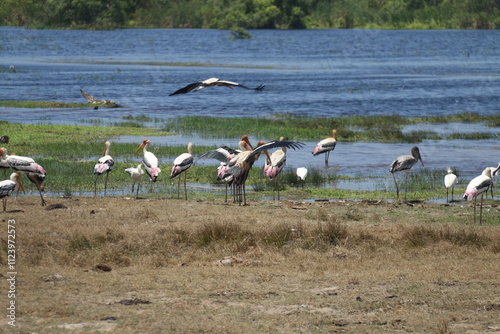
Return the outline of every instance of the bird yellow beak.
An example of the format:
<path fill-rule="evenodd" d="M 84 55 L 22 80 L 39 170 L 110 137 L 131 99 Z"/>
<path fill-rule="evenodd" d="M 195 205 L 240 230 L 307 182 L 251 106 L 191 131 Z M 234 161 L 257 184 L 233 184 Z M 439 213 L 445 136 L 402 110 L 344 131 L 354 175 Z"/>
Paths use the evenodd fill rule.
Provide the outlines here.
<path fill-rule="evenodd" d="M 138 148 L 135 152 L 134 155 L 138 153 L 144 146 L 144 144 L 145 146 L 144 141 Z"/>

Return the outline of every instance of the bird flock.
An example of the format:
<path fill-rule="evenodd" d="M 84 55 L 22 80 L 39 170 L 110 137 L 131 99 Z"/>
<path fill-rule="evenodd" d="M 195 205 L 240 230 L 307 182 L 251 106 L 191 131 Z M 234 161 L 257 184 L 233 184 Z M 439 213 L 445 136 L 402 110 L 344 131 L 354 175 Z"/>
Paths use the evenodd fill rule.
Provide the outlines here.
<path fill-rule="evenodd" d="M 277 189 L 277 197 L 280 201 L 280 175 L 286 163 L 287 149 L 300 150 L 306 145 L 300 142 L 287 140 L 283 137 L 276 141 L 264 142 L 260 140 L 254 148 L 247 136 L 243 135 L 238 145 L 238 150 L 225 146 L 200 154 L 199 159 L 215 159 L 219 161 L 219 165 L 217 169 L 217 179 L 226 182 L 226 203 L 228 199 L 228 188 L 232 190 L 233 202 L 247 205 L 245 185 L 251 168 L 263 153 L 266 157 L 262 174 L 277 184 L 273 188 L 273 200 L 277 198 L 274 194 L 274 189 Z M 7 198 L 14 193 L 18 194 L 20 189 L 24 191 L 20 175 L 24 174 L 36 186 L 41 198 L 41 206 L 46 204 L 43 194 L 44 188 L 42 184 L 46 176 L 46 170 L 31 158 L 15 155 L 8 155 L 6 148 L 0 148 L 0 169 L 4 169 L 4 176 L 9 168 L 14 171 L 7 180 L 0 181 L 0 196 L 2 200 L 4 213 L 7 206 Z M 149 139 L 144 139 L 133 155 L 138 153 L 142 148 L 143 152 L 142 161 L 135 167 L 126 168 L 125 172 L 129 174 L 133 182 L 132 187 L 132 193 L 136 192 L 137 199 L 143 175 L 147 174 L 151 183 L 156 182 L 161 171 L 157 157 L 148 150 L 150 143 Z M 474 222 L 476 222 L 476 198 L 481 194 L 480 215 L 479 222 L 482 223 L 482 211 L 483 195 L 490 190 L 493 198 L 494 180 L 499 176 L 500 164 L 496 167 L 487 167 L 481 174 L 470 181 L 463 195 L 463 199 L 474 200 Z M 395 159 L 390 166 L 389 171 L 393 176 L 398 200 L 400 191 L 395 173 L 404 172 L 405 176 L 405 203 L 407 196 L 407 174 L 418 161 L 424 166 L 419 148 L 415 146 L 411 150 L 411 155 L 402 155 Z M 181 195 L 181 174 L 184 174 L 184 199 L 187 200 L 187 176 L 189 168 L 194 165 L 193 146 L 190 142 L 187 147 L 187 152 L 178 156 L 173 162 L 170 179 L 178 177 L 178 199 Z M 261 91 L 266 86 L 262 85 L 253 88 L 234 82 L 213 78 L 192 83 L 173 92 L 169 96 L 198 91 L 206 87 L 224 86 L 232 89 L 236 87 L 250 90 Z M 105 196 L 109 174 L 114 169 L 114 161 L 110 154 L 111 141 L 105 141 L 103 153 L 95 165 L 93 172 L 96 176 L 94 182 L 94 196 L 97 196 L 97 182 L 100 175 L 105 174 L 104 189 Z M 332 136 L 319 141 L 312 151 L 313 156 L 324 154 L 325 166 L 328 166 L 330 153 L 335 149 L 337 142 L 337 129 L 332 129 Z M 444 178 L 444 183 L 447 193 L 447 204 L 449 200 L 449 191 L 451 191 L 451 202 L 453 202 L 453 192 L 458 179 L 453 168 L 447 168 L 447 173 Z M 295 170 L 299 183 L 303 188 L 308 172 L 306 167 L 300 167 Z M 2 136 L 0 142 L 8 144 L 9 136 Z M 278 148 L 270 155 L 269 150 Z"/>
<path fill-rule="evenodd" d="M 283 137 L 276 141 L 264 142 L 260 140 L 254 148 L 247 135 L 243 135 L 238 144 L 239 150 L 224 146 L 203 153 L 197 158 L 204 159 L 214 159 L 220 161 L 217 170 L 217 179 L 226 182 L 226 203 L 228 199 L 228 190 L 231 189 L 234 203 L 247 206 L 245 185 L 251 168 L 263 153 L 266 157 L 263 169 L 263 175 L 277 183 L 273 188 L 273 199 L 277 199 L 274 195 L 274 189 L 277 189 L 277 197 L 280 201 L 280 175 L 286 163 L 287 149 L 295 150 L 304 148 L 305 144 L 300 142 L 287 140 Z M 20 190 L 25 191 L 21 181 L 20 175 L 24 174 L 37 188 L 39 192 L 42 206 L 46 204 L 43 194 L 44 188 L 42 184 L 46 176 L 46 170 L 32 158 L 15 155 L 8 155 L 6 148 L 0 148 L 0 169 L 4 169 L 4 176 L 8 168 L 14 171 L 8 179 L 0 182 L 0 195 L 5 213 L 7 206 L 7 198 L 14 193 L 18 194 Z M 143 149 L 143 156 L 141 162 L 135 167 L 127 167 L 124 171 L 129 174 L 133 182 L 131 192 L 138 196 L 143 175 L 147 174 L 151 183 L 156 182 L 161 171 L 157 157 L 149 151 L 150 139 L 144 139 L 134 153 L 134 155 Z M 493 198 L 494 180 L 499 176 L 500 164 L 496 167 L 487 167 L 481 174 L 470 181 L 463 195 L 464 200 L 474 200 L 474 223 L 476 223 L 476 198 L 481 195 L 479 224 L 482 222 L 483 195 L 490 190 Z M 407 191 L 407 174 L 418 161 L 424 166 L 423 160 L 419 148 L 415 146 L 411 150 L 411 155 L 402 155 L 395 159 L 390 166 L 389 172 L 393 175 L 396 189 L 396 195 L 399 200 L 399 186 L 394 173 L 405 172 L 405 202 Z M 193 166 L 195 158 L 193 154 L 193 143 L 188 143 L 187 152 L 180 155 L 174 160 L 170 176 L 170 180 L 178 176 L 178 199 L 181 195 L 181 174 L 184 174 L 184 199 L 187 200 L 187 177 L 188 169 Z M 94 182 L 94 196 L 97 196 L 97 182 L 100 175 L 105 174 L 104 195 L 106 195 L 107 185 L 109 174 L 114 168 L 114 161 L 110 153 L 111 141 L 105 141 L 102 155 L 95 164 L 93 172 L 96 176 Z M 325 154 L 325 166 L 328 166 L 328 159 L 330 154 L 335 148 L 337 141 L 337 134 L 335 128 L 332 132 L 332 137 L 324 139 L 317 143 L 312 152 L 314 156 Z M 447 168 L 447 173 L 444 178 L 444 184 L 447 191 L 447 202 L 449 202 L 449 191 L 451 191 L 451 202 L 453 202 L 453 192 L 458 179 L 453 168 Z M 295 171 L 300 184 L 303 188 L 308 172 L 306 167 L 300 167 Z M 268 151 L 277 148 L 271 155 Z"/>

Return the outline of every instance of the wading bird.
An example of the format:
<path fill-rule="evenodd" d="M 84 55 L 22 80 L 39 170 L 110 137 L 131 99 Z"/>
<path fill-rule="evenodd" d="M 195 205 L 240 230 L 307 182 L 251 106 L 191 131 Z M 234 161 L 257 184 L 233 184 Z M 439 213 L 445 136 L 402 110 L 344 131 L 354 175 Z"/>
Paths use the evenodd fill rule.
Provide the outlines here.
<path fill-rule="evenodd" d="M 218 180 L 223 180 L 226 185 L 226 203 L 227 201 L 228 186 L 232 187 L 234 200 L 236 203 L 235 184 L 233 175 L 227 173 L 230 167 L 234 165 L 236 161 L 235 158 L 238 154 L 244 151 L 253 149 L 251 145 L 247 135 L 243 135 L 238 145 L 239 146 L 239 150 L 232 149 L 227 146 L 223 146 L 216 149 L 205 152 L 200 155 L 200 158 L 211 158 L 216 159 L 221 162 L 217 169 L 218 173 Z"/>
<path fill-rule="evenodd" d="M 173 165 L 170 177 L 171 179 L 184 172 L 184 180 L 185 200 L 187 200 L 187 186 L 186 188 L 187 171 L 193 164 L 193 144 L 190 142 L 187 147 L 189 153 L 183 153 L 177 157 L 174 161 L 174 165 Z M 178 182 L 178 198 L 180 198 L 180 176 Z"/>
<path fill-rule="evenodd" d="M 490 167 L 492 171 L 492 183 L 490 187 L 491 198 L 493 199 L 493 189 L 500 173 L 500 170 L 497 170 L 496 167 Z"/>
<path fill-rule="evenodd" d="M 469 200 L 474 199 L 474 223 L 476 223 L 476 199 L 478 195 L 481 195 L 480 214 L 480 220 L 479 224 L 482 225 L 482 213 L 483 193 L 486 192 L 492 183 L 492 172 L 496 172 L 500 168 L 500 164 L 494 171 L 489 166 L 483 170 L 482 174 L 476 177 L 470 181 L 463 196 L 464 199 Z"/>
<path fill-rule="evenodd" d="M 264 152 L 270 161 L 270 157 L 267 151 L 274 148 L 281 147 L 296 149 L 303 148 L 304 144 L 299 142 L 289 141 L 272 141 L 267 143 L 259 142 L 257 147 L 252 150 L 246 150 L 237 155 L 230 164 L 230 167 L 227 173 L 234 176 L 234 183 L 236 184 L 238 201 L 240 204 L 243 200 L 244 205 L 246 205 L 246 198 L 245 185 L 251 168 L 262 152 Z"/>
<path fill-rule="evenodd" d="M 132 193 L 134 193 L 134 188 L 137 183 L 136 198 L 138 198 L 138 194 L 140 187 L 140 183 L 144 172 L 142 169 L 142 163 L 138 164 L 136 168 L 132 167 L 127 168 L 126 167 L 125 172 L 129 174 L 133 181 L 132 189 Z"/>
<path fill-rule="evenodd" d="M 114 162 L 113 158 L 109 155 L 110 145 L 111 145 L 110 141 L 106 141 L 103 153 L 101 158 L 99 158 L 97 163 L 95 164 L 93 173 L 97 175 L 94 182 L 94 196 L 96 196 L 97 180 L 100 174 L 106 174 L 104 190 L 104 195 L 106 195 L 108 177 L 114 166 Z"/>
<path fill-rule="evenodd" d="M 448 199 L 448 195 L 450 187 L 451 189 L 451 202 L 453 202 L 453 193 L 454 187 L 457 182 L 457 177 L 454 173 L 453 169 L 450 167 L 448 167 L 447 170 L 447 174 L 444 178 L 444 182 L 447 192 L 447 203 L 449 202 Z"/>
<path fill-rule="evenodd" d="M 303 167 L 298 167 L 296 171 L 296 174 L 298 178 L 302 188 L 303 188 L 308 172 L 307 168 Z M 297 187 L 298 189 L 298 184 Z"/>
<path fill-rule="evenodd" d="M 35 162 L 32 158 L 28 157 L 13 155 L 7 155 L 7 150 L 4 148 L 0 148 L 0 160 L 4 161 L 15 171 L 19 173 L 26 174 L 31 181 L 33 181 L 28 174 L 36 175 L 42 180 L 46 177 L 46 172 L 44 168 L 39 164 Z M 43 188 L 37 186 L 42 200 L 41 206 L 43 206 L 46 204 L 42 194 Z"/>
<path fill-rule="evenodd" d="M 142 148 L 144 153 L 142 163 L 145 168 L 146 172 L 149 177 L 150 181 L 156 182 L 158 176 L 161 171 L 158 164 L 158 159 L 153 153 L 148 151 L 149 146 L 150 142 L 149 139 L 144 139 L 143 141 L 134 154 L 136 154 Z"/>
<path fill-rule="evenodd" d="M 337 142 L 337 132 L 334 128 L 332 131 L 332 137 L 324 139 L 317 143 L 317 144 L 312 153 L 314 157 L 315 156 L 321 154 L 325 154 L 325 166 L 328 166 L 328 162 L 329 156 L 331 151 L 334 150 Z"/>
<path fill-rule="evenodd" d="M 399 200 L 399 188 L 394 173 L 396 172 L 405 171 L 405 200 L 406 202 L 407 186 L 407 174 L 412 167 L 420 160 L 423 167 L 424 164 L 419 151 L 418 147 L 414 146 L 411 150 L 412 155 L 404 155 L 399 157 L 391 163 L 390 172 L 392 173 L 396 187 L 397 197 Z"/>
<path fill-rule="evenodd" d="M 0 182 L 0 198 L 2 199 L 3 205 L 3 212 L 7 211 L 6 210 L 7 204 L 7 197 L 11 195 L 14 191 L 18 191 L 18 188 L 21 188 L 24 192 L 24 188 L 20 180 L 20 176 L 16 173 L 12 173 L 9 180 L 5 180 Z"/>
<path fill-rule="evenodd" d="M 271 180 L 276 180 L 277 184 L 278 200 L 280 200 L 280 176 L 283 169 L 286 163 L 286 147 L 281 147 L 281 148 L 272 153 L 269 160 L 270 161 L 266 160 L 265 167 L 264 166 L 265 175 Z M 284 141 L 284 137 L 280 137 L 280 141 Z M 273 199 L 275 199 L 274 196 L 274 187 L 273 190 Z"/>
<path fill-rule="evenodd" d="M 45 179 L 45 175 L 42 176 L 38 174 L 34 173 L 27 173 L 26 175 L 31 182 L 34 183 L 39 193 L 41 200 L 41 204 L 43 207 L 46 203 L 44 197 L 43 198 L 44 186 L 41 184 L 43 183 Z"/>
<path fill-rule="evenodd" d="M 265 85 L 261 85 L 255 88 L 251 88 L 238 83 L 219 79 L 217 78 L 210 78 L 205 80 L 193 83 L 190 84 L 168 95 L 170 96 L 178 94 L 184 94 L 193 91 L 198 91 L 206 87 L 221 86 L 225 86 L 231 89 L 235 89 L 232 87 L 237 87 L 246 89 L 251 90 L 260 90 L 264 89 Z"/>

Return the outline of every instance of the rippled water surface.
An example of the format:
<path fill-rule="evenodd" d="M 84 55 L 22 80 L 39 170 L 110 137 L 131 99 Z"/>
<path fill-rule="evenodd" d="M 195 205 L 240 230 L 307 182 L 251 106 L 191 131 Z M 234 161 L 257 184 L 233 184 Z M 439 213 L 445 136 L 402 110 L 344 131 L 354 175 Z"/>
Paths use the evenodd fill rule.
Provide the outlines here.
<path fill-rule="evenodd" d="M 309 116 L 387 115 L 396 114 L 414 117 L 474 112 L 484 115 L 497 115 L 500 111 L 500 31 L 479 31 L 306 30 L 292 31 L 264 30 L 251 31 L 253 38 L 246 40 L 231 40 L 228 31 L 210 30 L 127 30 L 105 31 L 39 30 L 14 28 L 0 28 L 0 100 L 19 100 L 85 102 L 79 91 L 83 89 L 98 98 L 114 100 L 125 107 L 114 109 L 22 109 L 0 108 L 0 120 L 25 123 L 99 124 L 122 121 L 123 116 L 145 115 L 152 118 L 165 119 L 186 115 L 205 115 L 227 117 L 249 116 L 256 117 L 287 113 Z M 419 144 L 426 168 L 444 168 L 449 165 L 459 168 L 463 177 L 470 178 L 480 173 L 484 166 L 496 165 L 500 159 L 500 146 L 496 140 L 454 141 L 426 141 Z M 389 165 L 396 157 L 410 152 L 412 144 L 362 143 L 339 143 L 331 159 L 330 168 L 336 172 L 349 175 L 364 174 L 387 176 Z M 266 85 L 264 91 L 230 90 L 224 87 L 215 87 L 184 95 L 167 96 L 183 85 L 210 77 L 217 77 L 251 86 Z M 324 166 L 323 157 L 312 157 L 311 152 L 315 142 L 307 142 L 306 149 L 289 153 L 288 166 L 294 168 L 302 165 L 319 168 Z M 499 133 L 499 129 L 474 125 L 453 124 L 445 126 L 423 125 L 418 127 L 443 133 L 482 131 Z M 236 146 L 237 139 L 210 140 L 194 137 L 157 138 L 162 145 L 183 145 L 188 141 L 206 144 Z"/>

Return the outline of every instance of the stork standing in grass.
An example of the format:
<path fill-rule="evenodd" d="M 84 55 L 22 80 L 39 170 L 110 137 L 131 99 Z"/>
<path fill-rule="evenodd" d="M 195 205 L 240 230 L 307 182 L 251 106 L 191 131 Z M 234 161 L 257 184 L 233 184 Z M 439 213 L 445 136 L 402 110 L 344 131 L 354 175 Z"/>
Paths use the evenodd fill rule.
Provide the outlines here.
<path fill-rule="evenodd" d="M 496 180 L 497 180 L 500 173 L 500 171 L 495 168 L 497 167 L 490 167 L 492 171 L 492 183 L 490 187 L 491 198 L 493 199 L 493 189 L 495 185 Z"/>
<path fill-rule="evenodd" d="M 337 142 L 337 130 L 333 129 L 332 132 L 332 137 L 327 138 L 322 140 L 318 142 L 312 153 L 314 157 L 315 156 L 321 154 L 325 154 L 325 166 L 328 166 L 328 163 L 330 152 L 334 150 L 336 146 Z"/>
<path fill-rule="evenodd" d="M 42 185 L 45 179 L 45 175 L 42 176 L 42 175 L 34 173 L 27 173 L 26 175 L 31 182 L 34 183 L 39 193 L 41 200 L 42 205 L 43 207 L 46 203 L 45 200 L 43 196 L 44 188 L 45 190 L 44 185 Z"/>
<path fill-rule="evenodd" d="M 264 168 L 266 176 L 271 180 L 276 180 L 277 184 L 278 200 L 280 200 L 280 176 L 283 169 L 286 163 L 286 147 L 281 147 L 281 148 L 272 153 L 269 161 L 267 160 Z M 280 141 L 284 141 L 285 137 L 280 137 Z M 272 193 L 274 194 L 274 188 Z M 274 195 L 273 197 L 274 200 Z"/>
<path fill-rule="evenodd" d="M 453 202 L 453 193 L 454 187 L 457 182 L 457 177 L 454 173 L 453 169 L 450 167 L 448 167 L 447 170 L 447 174 L 444 178 L 444 182 L 447 192 L 447 203 L 449 202 L 448 200 L 448 196 L 450 188 L 451 188 L 451 202 Z"/>
<path fill-rule="evenodd" d="M 497 172 L 500 167 L 500 163 L 497 168 L 493 170 L 489 167 L 488 167 L 483 170 L 482 174 L 476 177 L 470 181 L 463 196 L 464 199 L 469 200 L 474 199 L 474 223 L 476 223 L 476 199 L 478 195 L 481 195 L 480 211 L 480 215 L 479 224 L 482 225 L 482 213 L 483 193 L 487 191 L 492 184 L 492 172 Z"/>
<path fill-rule="evenodd" d="M 248 150 L 252 150 L 249 140 L 247 135 L 243 135 L 238 145 L 239 146 L 239 150 L 232 149 L 227 146 L 223 146 L 216 149 L 205 152 L 200 155 L 200 158 L 210 158 L 217 159 L 220 163 L 217 169 L 218 173 L 217 176 L 217 180 L 224 180 L 226 187 L 226 197 L 225 201 L 227 202 L 228 194 L 228 186 L 231 186 L 233 190 L 233 196 L 235 196 L 234 188 L 235 188 L 234 180 L 234 176 L 227 173 L 229 169 L 236 162 L 235 158 L 240 152 Z"/>
<path fill-rule="evenodd" d="M 193 158 L 193 144 L 190 142 L 187 147 L 189 153 L 184 153 L 178 156 L 174 161 L 174 165 L 173 165 L 170 177 L 171 179 L 177 176 L 182 173 L 184 173 L 184 180 L 185 200 L 187 200 L 187 188 L 186 184 L 187 178 L 187 171 L 193 164 L 194 159 Z M 178 182 L 178 198 L 180 198 L 180 176 Z"/>
<path fill-rule="evenodd" d="M 151 152 L 148 151 L 150 143 L 149 139 L 144 139 L 143 141 L 134 154 L 138 154 L 139 150 L 143 149 L 143 156 L 142 163 L 145 168 L 146 172 L 149 177 L 150 181 L 156 182 L 158 176 L 161 171 L 159 167 L 158 160 L 156 156 Z"/>
<path fill-rule="evenodd" d="M 5 180 L 0 182 L 0 197 L 2 200 L 3 208 L 3 212 L 7 211 L 6 210 L 7 204 L 7 199 L 13 192 L 18 191 L 18 188 L 21 188 L 24 192 L 24 188 L 20 180 L 20 176 L 16 173 L 12 173 L 9 180 Z"/>
<path fill-rule="evenodd" d="M 234 158 L 234 163 L 230 163 L 231 166 L 227 173 L 233 175 L 234 175 L 235 182 L 238 189 L 237 194 L 239 203 L 243 202 L 246 206 L 246 200 L 245 185 L 251 168 L 262 152 L 266 154 L 267 158 L 270 160 L 268 150 L 279 147 L 283 147 L 295 149 L 299 149 L 303 147 L 303 143 L 291 141 L 272 141 L 267 143 L 259 142 L 257 147 L 252 150 L 243 151 Z"/>
<path fill-rule="evenodd" d="M 108 177 L 114 166 L 114 160 L 109 154 L 111 142 L 106 140 L 102 157 L 97 160 L 99 161 L 95 164 L 93 173 L 97 175 L 94 182 L 94 196 L 96 196 L 97 190 L 97 180 L 100 174 L 106 174 L 104 190 L 104 195 L 106 195 Z"/>
<path fill-rule="evenodd" d="M 392 173 L 396 187 L 397 197 L 399 200 L 399 188 L 394 173 L 402 171 L 406 172 L 405 173 L 405 200 L 406 202 L 407 186 L 407 174 L 412 167 L 419 161 L 421 162 L 422 166 L 424 166 L 424 164 L 418 148 L 418 147 L 414 146 L 411 150 L 412 155 L 404 155 L 399 157 L 391 163 L 390 172 Z"/>
<path fill-rule="evenodd" d="M 46 175 L 45 169 L 39 164 L 35 162 L 32 158 L 28 157 L 13 155 L 7 155 L 7 150 L 4 148 L 0 148 L 0 160 L 6 162 L 12 169 L 18 173 L 26 174 L 30 174 L 37 175 L 40 179 L 44 179 Z M 46 203 L 43 198 L 42 191 L 43 189 L 37 185 L 42 201 L 41 205 L 44 206 Z"/>
<path fill-rule="evenodd" d="M 142 163 L 138 164 L 136 168 L 132 167 L 127 168 L 126 167 L 125 172 L 129 174 L 133 181 L 132 189 L 132 193 L 134 193 L 134 188 L 137 183 L 136 198 L 137 199 L 138 198 L 138 194 L 140 187 L 140 183 L 142 179 L 144 172 L 142 169 Z"/>

